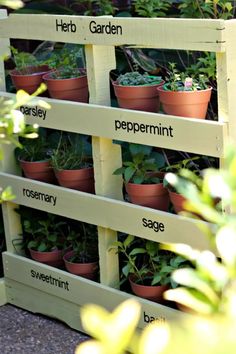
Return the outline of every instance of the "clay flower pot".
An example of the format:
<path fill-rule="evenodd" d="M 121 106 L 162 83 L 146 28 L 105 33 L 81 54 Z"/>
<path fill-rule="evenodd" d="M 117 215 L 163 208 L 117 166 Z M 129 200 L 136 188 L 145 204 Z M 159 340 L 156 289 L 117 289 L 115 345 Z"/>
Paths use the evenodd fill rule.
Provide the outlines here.
<path fill-rule="evenodd" d="M 80 76 L 80 77 L 64 79 L 57 79 L 52 77 L 55 75 L 55 72 L 51 72 L 43 76 L 43 80 L 44 80 L 47 86 L 49 93 L 52 98 L 60 99 L 86 103 L 88 102 L 88 88 L 87 75 Z"/>
<path fill-rule="evenodd" d="M 43 81 L 43 75 L 49 71 L 50 71 L 50 69 L 47 65 L 43 65 L 41 66 L 36 66 L 28 67 L 27 69 L 23 70 L 12 70 L 10 73 L 11 78 L 16 90 L 22 89 L 28 93 L 31 94 L 35 92 Z"/>
<path fill-rule="evenodd" d="M 168 190 L 164 187 L 162 183 L 154 184 L 143 184 L 127 183 L 125 187 L 126 187 L 126 192 L 128 193 L 131 203 L 148 207 L 159 210 L 166 211 L 168 210 L 169 203 L 169 199 Z"/>
<path fill-rule="evenodd" d="M 63 265 L 63 251 L 58 249 L 48 252 L 42 252 L 34 250 L 29 248 L 29 251 L 32 259 L 38 262 L 42 263 L 55 267 L 59 267 Z"/>
<path fill-rule="evenodd" d="M 164 80 L 158 84 L 154 85 L 147 86 L 149 85 L 137 86 L 125 86 L 117 84 L 116 82 L 112 82 L 116 96 L 118 101 L 119 107 L 129 109 L 145 111 L 150 112 L 158 112 L 160 108 L 159 94 L 157 90 L 158 87 L 164 85 Z"/>
<path fill-rule="evenodd" d="M 94 189 L 94 169 L 91 167 L 87 168 L 86 168 L 75 170 L 54 170 L 57 179 L 59 184 L 60 185 L 64 187 L 78 190 L 83 192 L 92 193 L 94 194 L 95 190 Z"/>
<path fill-rule="evenodd" d="M 194 118 L 205 119 L 207 111 L 208 104 L 210 100 L 211 96 L 212 88 L 209 88 L 205 90 L 187 91 L 172 91 L 164 90 L 163 87 L 158 87 L 157 90 L 159 94 L 160 100 L 163 110 L 166 114 L 185 117 Z"/>
<path fill-rule="evenodd" d="M 81 276 L 85 278 L 93 280 L 96 277 L 98 269 L 98 262 L 82 263 L 75 263 L 70 261 L 70 259 L 75 253 L 74 251 L 70 251 L 66 253 L 63 258 L 67 271 L 73 274 Z"/>
<path fill-rule="evenodd" d="M 166 285 L 155 285 L 153 286 L 149 285 L 145 285 L 139 284 L 135 282 L 135 278 L 132 276 L 130 276 L 129 279 L 130 285 L 133 293 L 138 296 L 155 302 L 159 302 L 159 303 L 164 301 L 163 297 L 163 293 L 168 289 L 168 286 Z"/>
<path fill-rule="evenodd" d="M 24 173 L 24 176 L 31 179 L 49 183 L 51 183 L 55 182 L 55 175 L 51 165 L 50 161 L 29 161 L 19 160 L 20 164 L 21 167 Z"/>
<path fill-rule="evenodd" d="M 177 214 L 183 211 L 185 211 L 184 206 L 184 202 L 185 204 L 186 198 L 182 195 L 177 193 L 170 190 L 169 189 L 169 194 L 170 200 L 173 206 L 175 211 Z"/>

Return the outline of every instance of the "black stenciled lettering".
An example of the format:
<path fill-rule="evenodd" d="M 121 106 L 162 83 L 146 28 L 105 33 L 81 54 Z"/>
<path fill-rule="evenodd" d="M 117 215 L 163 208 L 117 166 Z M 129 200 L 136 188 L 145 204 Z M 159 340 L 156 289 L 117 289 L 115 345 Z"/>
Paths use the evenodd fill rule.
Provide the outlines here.
<path fill-rule="evenodd" d="M 99 34 L 118 35 L 122 35 L 122 26 L 120 25 L 112 25 L 110 21 L 109 20 L 108 24 L 100 24 L 93 20 L 89 24 L 89 29 L 92 34 Z"/>
<path fill-rule="evenodd" d="M 56 31 L 59 32 L 57 31 L 66 32 L 70 32 L 75 33 L 77 28 L 75 24 L 74 24 L 71 19 L 69 23 L 63 22 L 62 18 L 60 21 L 57 19 L 56 20 Z"/>
<path fill-rule="evenodd" d="M 157 317 L 151 316 L 145 313 L 145 310 L 143 314 L 144 315 L 143 319 L 145 323 L 158 322 L 165 323 L 166 321 L 166 320 L 163 316 L 159 316 Z"/>
<path fill-rule="evenodd" d="M 173 138 L 174 136 L 173 132 L 174 130 L 172 126 L 171 125 L 167 126 L 163 126 L 161 122 L 157 125 L 140 123 L 136 122 L 127 121 L 115 120 L 115 130 L 123 130 L 127 132 L 128 133 L 134 134 L 141 133 L 153 135 L 162 136 Z"/>
<path fill-rule="evenodd" d="M 165 231 L 165 227 L 163 223 L 159 222 L 154 220 L 154 221 L 150 219 L 142 218 L 142 224 L 145 228 L 149 228 L 152 229 L 156 232 L 163 232 Z"/>
<path fill-rule="evenodd" d="M 25 197 L 26 197 L 42 201 L 48 203 L 53 204 L 51 205 L 55 206 L 57 201 L 57 197 L 52 195 L 51 195 L 36 191 L 24 188 L 22 190 L 24 198 Z"/>
<path fill-rule="evenodd" d="M 45 120 L 46 118 L 47 112 L 46 108 L 45 110 L 40 108 L 37 106 L 33 107 L 33 108 L 26 106 L 20 106 L 20 111 L 26 116 L 31 116 L 37 118 L 42 118 L 42 120 Z"/>
<path fill-rule="evenodd" d="M 68 281 L 64 281 L 59 277 L 54 277 L 50 275 L 48 275 L 44 273 L 37 272 L 32 269 L 30 271 L 31 277 L 36 279 L 39 281 L 45 282 L 53 286 L 61 288 L 65 290 L 70 291 L 69 287 L 69 283 Z"/>

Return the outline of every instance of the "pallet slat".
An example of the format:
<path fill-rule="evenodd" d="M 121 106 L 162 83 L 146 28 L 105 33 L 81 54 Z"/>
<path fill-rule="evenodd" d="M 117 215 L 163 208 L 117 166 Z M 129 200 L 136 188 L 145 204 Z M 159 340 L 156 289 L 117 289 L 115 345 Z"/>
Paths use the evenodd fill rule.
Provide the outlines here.
<path fill-rule="evenodd" d="M 126 299 L 130 298 L 132 295 L 83 278 L 79 277 L 58 269 L 32 261 L 32 260 L 5 252 L 3 256 L 6 275 L 6 281 L 8 285 L 13 281 L 23 285 L 27 290 L 27 297 L 32 299 L 33 293 L 40 304 L 46 306 L 44 299 L 41 300 L 40 294 L 49 295 L 53 295 L 53 302 L 56 303 L 58 316 L 60 308 L 58 304 L 62 299 L 69 303 L 79 306 L 89 303 L 95 303 L 106 308 L 107 310 L 111 311 L 119 304 Z M 147 319 L 145 319 L 144 314 L 153 317 L 158 321 L 164 322 L 183 317 L 191 316 L 166 306 L 143 299 L 135 297 L 140 303 L 142 307 L 142 315 L 138 327 L 143 328 L 147 323 Z M 15 286 L 9 293 L 11 297 L 10 302 L 14 303 Z M 25 295 L 22 292 L 21 298 Z M 15 269 L 19 270 L 16 273 Z"/>
<path fill-rule="evenodd" d="M 34 181 L 24 178 L 2 173 L 0 175 L 0 183 L 3 188 L 10 185 L 14 186 L 13 191 L 16 197 L 15 203 L 38 209 L 44 210 L 48 212 L 108 228 L 118 231 L 128 233 L 158 242 L 171 243 L 186 243 L 201 249 L 209 248 L 210 245 L 204 234 L 198 225 L 207 226 L 208 224 L 194 219 L 178 216 L 173 214 L 139 206 L 129 203 L 93 195 L 39 182 Z"/>
<path fill-rule="evenodd" d="M 102 137 L 112 139 L 160 147 L 218 157 L 222 157 L 224 152 L 226 137 L 228 133 L 228 128 L 227 123 L 196 119 L 184 118 L 160 114 L 137 111 L 127 110 L 90 104 L 75 103 L 50 99 L 44 99 L 51 104 L 51 109 L 47 110 L 37 107 L 33 108 L 25 105 L 21 107 L 21 111 L 24 113 L 28 123 L 32 125 L 36 123 L 45 128 L 51 128 Z M 1 92 L 1 97 L 12 97 L 12 95 Z"/>
<path fill-rule="evenodd" d="M 26 39 L 34 39 L 55 41 L 86 44 L 101 45 L 125 45 L 149 46 L 153 48 L 161 48 L 209 51 L 221 52 L 225 51 L 225 41 L 224 20 L 181 19 L 149 18 L 123 18 L 72 16 L 58 15 L 39 15 L 35 14 L 27 15 L 11 14 L 7 20 L 0 21 L 0 37 L 6 37 Z"/>

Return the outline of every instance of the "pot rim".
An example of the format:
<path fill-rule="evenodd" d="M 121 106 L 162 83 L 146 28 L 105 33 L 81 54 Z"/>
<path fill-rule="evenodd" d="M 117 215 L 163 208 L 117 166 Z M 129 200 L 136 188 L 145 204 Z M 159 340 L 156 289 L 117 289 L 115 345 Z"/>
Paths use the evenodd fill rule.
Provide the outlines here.
<path fill-rule="evenodd" d="M 200 92 L 205 92 L 212 91 L 212 87 L 210 85 L 209 88 L 203 90 L 199 90 L 185 91 L 178 91 L 168 90 L 164 90 L 163 87 L 165 85 L 161 85 L 163 86 L 157 87 L 157 90 L 161 92 L 165 92 L 171 94 L 192 94 Z"/>
<path fill-rule="evenodd" d="M 161 85 L 164 86 L 162 85 L 166 82 L 163 80 L 161 80 L 160 83 L 151 84 L 137 85 L 121 85 L 117 83 L 117 80 L 113 81 L 112 82 L 113 86 L 121 87 L 130 88 L 136 88 L 151 87 L 155 87 L 155 86 L 157 87 Z"/>

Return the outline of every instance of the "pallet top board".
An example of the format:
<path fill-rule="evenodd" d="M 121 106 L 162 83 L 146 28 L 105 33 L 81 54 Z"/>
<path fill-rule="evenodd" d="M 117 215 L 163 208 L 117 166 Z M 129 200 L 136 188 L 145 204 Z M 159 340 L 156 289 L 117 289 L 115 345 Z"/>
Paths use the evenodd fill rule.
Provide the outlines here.
<path fill-rule="evenodd" d="M 9 185 L 14 186 L 13 192 L 16 197 L 14 201 L 15 203 L 42 210 L 51 213 L 82 221 L 129 234 L 159 242 L 168 243 L 183 243 L 190 244 L 194 247 L 201 249 L 209 249 L 210 245 L 205 234 L 200 230 L 199 225 L 207 227 L 208 223 L 194 219 L 176 215 L 129 203 L 65 188 L 3 173 L 0 173 L 1 188 L 5 188 Z"/>
<path fill-rule="evenodd" d="M 0 38 L 10 38 L 33 39 L 85 44 L 102 45 L 131 45 L 155 48 L 195 50 L 206 51 L 221 52 L 225 52 L 225 20 L 220 20 L 156 18 L 142 18 L 100 17 L 78 16 L 30 14 L 11 14 L 8 18 L 0 21 Z"/>

